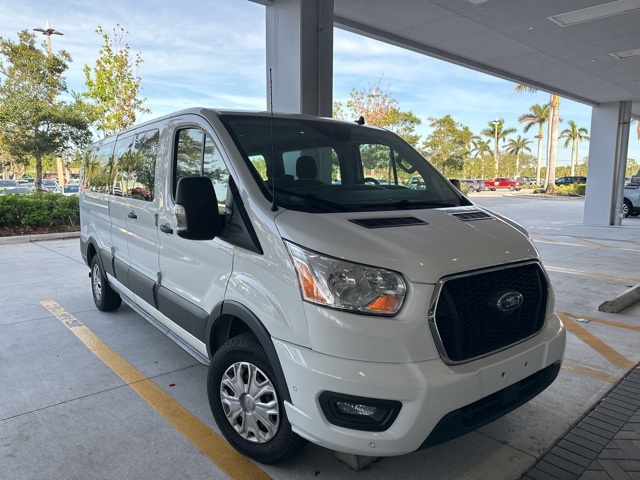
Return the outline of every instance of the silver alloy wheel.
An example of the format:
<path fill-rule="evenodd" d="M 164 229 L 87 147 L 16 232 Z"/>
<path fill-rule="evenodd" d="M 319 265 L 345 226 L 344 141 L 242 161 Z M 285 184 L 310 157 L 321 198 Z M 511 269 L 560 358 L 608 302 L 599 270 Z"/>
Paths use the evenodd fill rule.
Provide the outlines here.
<path fill-rule="evenodd" d="M 93 269 L 92 274 L 92 284 L 94 296 L 97 301 L 100 302 L 102 297 L 102 277 L 98 263 L 96 262 Z"/>
<path fill-rule="evenodd" d="M 230 366 L 222 376 L 220 386 L 220 398 L 223 410 L 227 419 L 236 432 L 245 440 L 256 443 L 264 443 L 272 439 L 278 431 L 280 420 L 280 415 L 277 395 L 274 385 L 261 369 L 248 362 L 237 362 Z"/>
<path fill-rule="evenodd" d="M 626 201 L 624 203 L 623 201 L 622 212 L 624 218 L 628 217 L 630 213 L 630 210 L 628 205 Z"/>

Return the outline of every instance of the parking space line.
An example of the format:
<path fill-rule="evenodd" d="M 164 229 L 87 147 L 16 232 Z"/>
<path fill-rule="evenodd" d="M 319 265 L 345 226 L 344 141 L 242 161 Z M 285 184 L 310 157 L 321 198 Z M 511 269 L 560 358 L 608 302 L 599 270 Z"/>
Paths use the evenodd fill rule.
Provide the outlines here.
<path fill-rule="evenodd" d="M 640 278 L 621 277 L 605 274 L 594 272 L 590 272 L 577 270 L 551 266 L 545 264 L 545 269 L 548 271 L 573 275 L 579 275 L 592 277 L 606 279 L 621 281 L 623 282 L 640 283 Z"/>
<path fill-rule="evenodd" d="M 612 247 L 608 245 L 603 244 L 592 240 L 580 237 L 574 237 L 578 240 L 585 242 L 589 244 L 603 248 L 615 248 L 617 247 Z"/>
<path fill-rule="evenodd" d="M 622 377 L 618 376 L 588 367 L 570 362 L 563 361 L 562 366 L 563 369 L 596 379 L 610 383 L 617 383 Z"/>
<path fill-rule="evenodd" d="M 556 241 L 547 237 L 540 235 L 541 234 L 530 233 L 530 236 L 535 239 L 533 240 L 539 241 L 537 240 L 542 241 L 550 243 L 556 243 Z"/>
<path fill-rule="evenodd" d="M 562 319 L 566 329 L 592 348 L 615 366 L 626 370 L 633 368 L 636 364 L 606 344 L 586 329 L 576 324 L 572 317 L 561 312 L 557 312 L 558 316 Z"/>
<path fill-rule="evenodd" d="M 39 302 L 46 308 L 76 336 L 88 348 L 131 387 L 143 399 L 171 424 L 188 440 L 232 479 L 270 479 L 268 475 L 249 460 L 230 446 L 227 442 L 130 364 L 103 342 L 87 327 L 53 300 L 44 300 Z"/>
<path fill-rule="evenodd" d="M 579 316 L 564 312 L 560 312 L 574 319 L 583 319 L 588 320 L 592 322 L 603 324 L 620 328 L 627 329 L 640 332 L 640 326 L 629 325 L 627 324 L 601 319 L 594 317 L 585 316 L 581 315 Z"/>

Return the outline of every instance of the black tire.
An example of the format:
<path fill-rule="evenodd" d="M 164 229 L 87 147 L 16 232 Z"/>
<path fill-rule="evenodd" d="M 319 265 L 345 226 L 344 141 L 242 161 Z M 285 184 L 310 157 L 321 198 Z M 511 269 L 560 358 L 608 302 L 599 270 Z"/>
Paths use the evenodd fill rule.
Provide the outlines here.
<path fill-rule="evenodd" d="M 102 269 L 101 265 L 96 254 L 94 255 L 91 262 L 91 286 L 94 303 L 99 310 L 104 311 L 110 311 L 118 309 L 122 302 L 120 295 L 111 288 Z"/>
<path fill-rule="evenodd" d="M 624 199 L 623 203 L 622 212 L 624 218 L 627 218 L 631 213 L 633 209 L 633 207 L 631 203 L 628 199 Z"/>
<path fill-rule="evenodd" d="M 517 190 L 516 189 L 514 185 L 510 185 L 509 188 L 510 192 L 511 191 Z"/>
<path fill-rule="evenodd" d="M 234 448 L 249 458 L 264 464 L 274 464 L 284 461 L 296 454 L 308 442 L 292 431 L 291 426 L 287 418 L 281 388 L 278 384 L 263 347 L 251 331 L 232 338 L 220 347 L 213 357 L 209 368 L 207 385 L 209 402 L 215 421 L 226 439 Z M 251 395 L 252 391 L 262 393 L 258 398 Z"/>

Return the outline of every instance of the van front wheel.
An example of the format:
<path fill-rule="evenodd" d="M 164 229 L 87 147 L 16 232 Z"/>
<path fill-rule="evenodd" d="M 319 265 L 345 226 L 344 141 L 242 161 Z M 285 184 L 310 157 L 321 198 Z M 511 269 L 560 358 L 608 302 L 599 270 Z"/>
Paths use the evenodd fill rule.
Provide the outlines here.
<path fill-rule="evenodd" d="M 102 269 L 99 261 L 97 255 L 94 255 L 91 262 L 91 283 L 93 299 L 97 308 L 102 311 L 109 311 L 114 310 L 120 307 L 122 300 L 118 293 L 111 288 Z"/>
<path fill-rule="evenodd" d="M 245 456 L 264 464 L 274 464 L 285 460 L 297 453 L 307 442 L 293 432 L 286 416 L 283 399 L 274 374 L 263 347 L 252 333 L 248 332 L 232 338 L 223 345 L 213 356 L 208 374 L 208 394 L 210 406 L 216 423 L 229 443 Z"/>

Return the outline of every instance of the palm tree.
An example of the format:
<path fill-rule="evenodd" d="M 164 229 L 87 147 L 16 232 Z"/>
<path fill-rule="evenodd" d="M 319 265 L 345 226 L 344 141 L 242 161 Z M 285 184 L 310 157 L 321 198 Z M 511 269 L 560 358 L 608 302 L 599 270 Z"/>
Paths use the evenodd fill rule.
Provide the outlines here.
<path fill-rule="evenodd" d="M 510 139 L 507 145 L 506 151 L 516 155 L 515 179 L 519 177 L 519 160 L 521 152 L 530 152 L 531 150 L 528 145 L 531 143 L 531 140 L 521 137 L 519 134 L 516 139 Z"/>
<path fill-rule="evenodd" d="M 545 193 L 549 194 L 553 194 L 555 190 L 555 172 L 557 160 L 557 151 L 558 131 L 560 118 L 559 117 L 560 97 L 554 94 L 551 94 L 550 99 L 550 112 L 551 118 L 549 126 L 549 134 L 550 138 L 549 145 L 549 158 L 546 178 Z"/>
<path fill-rule="evenodd" d="M 515 128 L 504 129 L 504 119 L 495 119 L 497 120 L 488 122 L 489 127 L 481 131 L 481 134 L 494 139 L 494 150 L 495 176 L 497 177 L 499 173 L 498 145 L 500 141 L 505 142 L 506 136 L 516 132 Z"/>
<path fill-rule="evenodd" d="M 560 97 L 552 93 L 550 96 L 549 106 L 550 110 L 548 155 L 545 193 L 550 194 L 554 193 L 555 187 L 555 172 L 557 153 L 557 147 L 560 101 Z M 537 91 L 536 89 L 522 84 L 517 84 L 513 91 L 518 92 L 533 92 Z"/>
<path fill-rule="evenodd" d="M 477 136 L 472 136 L 470 143 L 470 148 L 469 152 L 476 158 L 480 158 L 481 164 L 481 179 L 485 180 L 484 163 L 485 157 L 491 154 L 491 149 L 489 144 L 489 140 L 483 140 Z"/>
<path fill-rule="evenodd" d="M 575 168 L 578 162 L 578 145 L 580 141 L 589 140 L 588 132 L 587 128 L 579 127 L 573 120 L 568 120 L 569 127 L 561 132 L 560 137 L 566 139 L 563 146 L 567 148 L 570 142 L 572 146 L 571 159 L 571 176 L 575 176 Z"/>
<path fill-rule="evenodd" d="M 544 136 L 543 131 L 543 127 L 549 118 L 549 105 L 534 104 L 530 107 L 529 112 L 520 116 L 518 121 L 525 124 L 523 131 L 526 133 L 533 127 L 537 125 L 539 129 L 538 134 L 534 137 L 538 139 L 537 161 L 536 176 L 536 185 L 539 185 L 540 181 L 541 168 L 542 164 L 542 141 Z"/>

